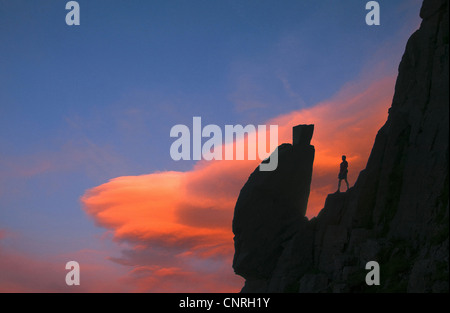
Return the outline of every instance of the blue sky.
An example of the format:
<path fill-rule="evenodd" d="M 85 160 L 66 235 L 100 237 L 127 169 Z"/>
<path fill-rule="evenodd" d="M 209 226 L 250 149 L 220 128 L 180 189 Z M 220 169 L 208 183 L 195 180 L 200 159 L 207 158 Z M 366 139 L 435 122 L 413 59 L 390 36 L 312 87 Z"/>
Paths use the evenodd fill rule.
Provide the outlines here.
<path fill-rule="evenodd" d="M 362 72 L 395 74 L 408 37 L 419 25 L 420 1 L 379 1 L 381 9 L 381 25 L 368 27 L 365 23 L 365 1 L 300 1 L 246 0 L 122 1 L 112 0 L 80 1 L 81 26 L 65 25 L 65 1 L 42 1 L 0 0 L 0 229 L 16 234 L 5 242 L 15 249 L 43 256 L 64 253 L 80 249 L 104 249 L 105 242 L 96 239 L 104 233 L 80 208 L 80 198 L 86 190 L 119 176 L 136 175 L 168 170 L 187 171 L 194 165 L 190 162 L 175 162 L 170 158 L 169 149 L 173 139 L 169 137 L 170 128 L 177 124 L 191 125 L 193 116 L 201 116 L 205 124 L 260 124 L 278 115 L 314 105 L 331 97 L 347 84 L 358 79 Z"/>

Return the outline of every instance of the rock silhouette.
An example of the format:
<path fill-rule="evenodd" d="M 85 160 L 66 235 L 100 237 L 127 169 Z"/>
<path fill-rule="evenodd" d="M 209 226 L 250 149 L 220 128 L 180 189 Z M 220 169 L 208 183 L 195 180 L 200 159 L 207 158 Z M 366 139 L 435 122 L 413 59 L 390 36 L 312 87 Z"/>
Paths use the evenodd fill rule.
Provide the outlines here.
<path fill-rule="evenodd" d="M 235 235 L 235 254 L 233 262 L 233 266 L 236 273 L 252 280 L 263 280 L 268 279 L 276 266 L 277 261 L 283 250 L 281 245 L 298 231 L 298 225 L 307 221 L 305 216 L 310 189 L 314 154 L 314 147 L 310 145 L 314 125 L 300 125 L 294 128 L 294 145 L 284 144 L 278 147 L 278 168 L 273 171 L 261 171 L 257 168 L 251 175 L 241 191 L 236 204 L 233 221 L 233 231 Z"/>
<path fill-rule="evenodd" d="M 421 26 L 409 39 L 400 65 L 392 104 L 387 121 L 378 133 L 365 169 L 360 173 L 354 186 L 346 193 L 330 194 L 318 216 L 308 221 L 305 215 L 311 179 L 314 148 L 309 145 L 313 127 L 301 125 L 295 127 L 293 145 L 285 144 L 279 146 L 279 166 L 275 172 L 260 172 L 256 169 L 242 189 L 236 204 L 233 225 L 235 241 L 234 271 L 246 279 L 242 292 L 448 292 L 449 224 L 448 185 L 449 161 L 448 139 L 449 134 L 448 51 L 449 45 L 448 0 L 425 0 L 420 11 Z M 379 286 L 368 286 L 365 281 L 365 264 L 370 261 L 376 261 L 380 264 L 381 282 Z"/>

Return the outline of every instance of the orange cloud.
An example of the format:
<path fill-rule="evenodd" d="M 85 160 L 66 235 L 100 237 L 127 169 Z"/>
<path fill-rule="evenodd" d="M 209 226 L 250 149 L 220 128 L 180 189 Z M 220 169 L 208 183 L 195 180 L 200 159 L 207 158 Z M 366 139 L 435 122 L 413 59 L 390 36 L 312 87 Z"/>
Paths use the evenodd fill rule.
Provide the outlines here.
<path fill-rule="evenodd" d="M 118 177 L 88 191 L 81 199 L 83 208 L 99 226 L 112 230 L 115 240 L 129 243 L 131 248 L 123 250 L 121 258 L 110 258 L 114 262 L 130 266 L 127 282 L 136 286 L 136 291 L 207 292 L 237 292 L 242 286 L 243 280 L 232 273 L 231 262 L 234 251 L 231 228 L 234 206 L 240 190 L 251 173 L 258 165 L 258 161 L 199 161 L 191 172 L 159 172 L 146 175 Z M 316 124 L 312 143 L 316 148 L 311 192 L 307 214 L 310 218 L 316 215 L 323 206 L 326 195 L 335 191 L 337 187 L 337 176 L 341 155 L 345 154 L 349 163 L 349 181 L 352 186 L 358 174 L 365 166 L 377 131 L 386 119 L 387 111 L 392 99 L 394 82 L 394 77 L 387 77 L 366 85 L 347 85 L 333 99 L 318 104 L 313 107 L 292 112 L 272 119 L 266 123 L 278 125 L 279 142 L 291 142 L 292 127 L 299 124 Z"/>

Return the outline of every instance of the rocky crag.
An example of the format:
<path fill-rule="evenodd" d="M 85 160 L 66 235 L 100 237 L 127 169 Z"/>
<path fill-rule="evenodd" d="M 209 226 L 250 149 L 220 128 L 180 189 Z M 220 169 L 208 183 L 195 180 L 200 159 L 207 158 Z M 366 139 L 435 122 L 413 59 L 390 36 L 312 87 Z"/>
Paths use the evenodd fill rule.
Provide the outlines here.
<path fill-rule="evenodd" d="M 279 145 L 279 166 L 274 172 L 260 172 L 256 169 L 242 189 L 236 204 L 233 225 L 235 237 L 235 252 L 233 267 L 236 273 L 247 279 L 241 292 L 449 292 L 449 198 L 448 194 L 449 152 L 449 109 L 448 74 L 449 64 L 448 51 L 449 45 L 448 0 L 424 0 L 420 14 L 422 21 L 421 26 L 409 39 L 400 65 L 393 101 L 387 121 L 378 133 L 366 167 L 359 175 L 356 183 L 348 192 L 331 194 L 327 197 L 324 207 L 316 218 L 308 220 L 305 215 L 311 179 L 315 148 L 309 144 L 314 126 L 302 125 L 294 128 L 294 144 Z M 380 266 L 380 284 L 368 286 L 365 280 L 368 271 L 364 268 L 369 261 L 376 261 Z"/>

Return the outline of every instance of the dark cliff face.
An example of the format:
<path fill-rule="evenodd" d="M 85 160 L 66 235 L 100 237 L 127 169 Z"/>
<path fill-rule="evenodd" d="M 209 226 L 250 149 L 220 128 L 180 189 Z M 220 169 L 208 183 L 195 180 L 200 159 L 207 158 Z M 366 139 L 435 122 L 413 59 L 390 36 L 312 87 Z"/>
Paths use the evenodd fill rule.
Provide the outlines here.
<path fill-rule="evenodd" d="M 233 266 L 236 273 L 247 279 L 242 292 L 449 292 L 448 275 L 449 240 L 448 173 L 449 98 L 448 89 L 448 0 L 425 0 L 420 13 L 423 20 L 419 30 L 410 37 L 400 64 L 393 101 L 387 122 L 379 131 L 366 167 L 360 174 L 354 187 L 345 193 L 329 195 L 323 209 L 317 217 L 307 222 L 305 216 L 305 194 L 309 195 L 310 174 L 296 168 L 296 159 L 311 159 L 308 150 L 282 159 L 281 151 L 291 149 L 296 146 L 280 146 L 279 166 L 289 170 L 274 172 L 265 178 L 255 171 L 243 189 L 236 205 L 233 229 L 235 236 L 236 252 Z M 365 282 L 365 264 L 370 261 L 376 261 L 380 264 L 381 281 L 379 286 L 368 286 Z M 289 176 L 290 189 L 283 194 L 285 175 Z"/>

